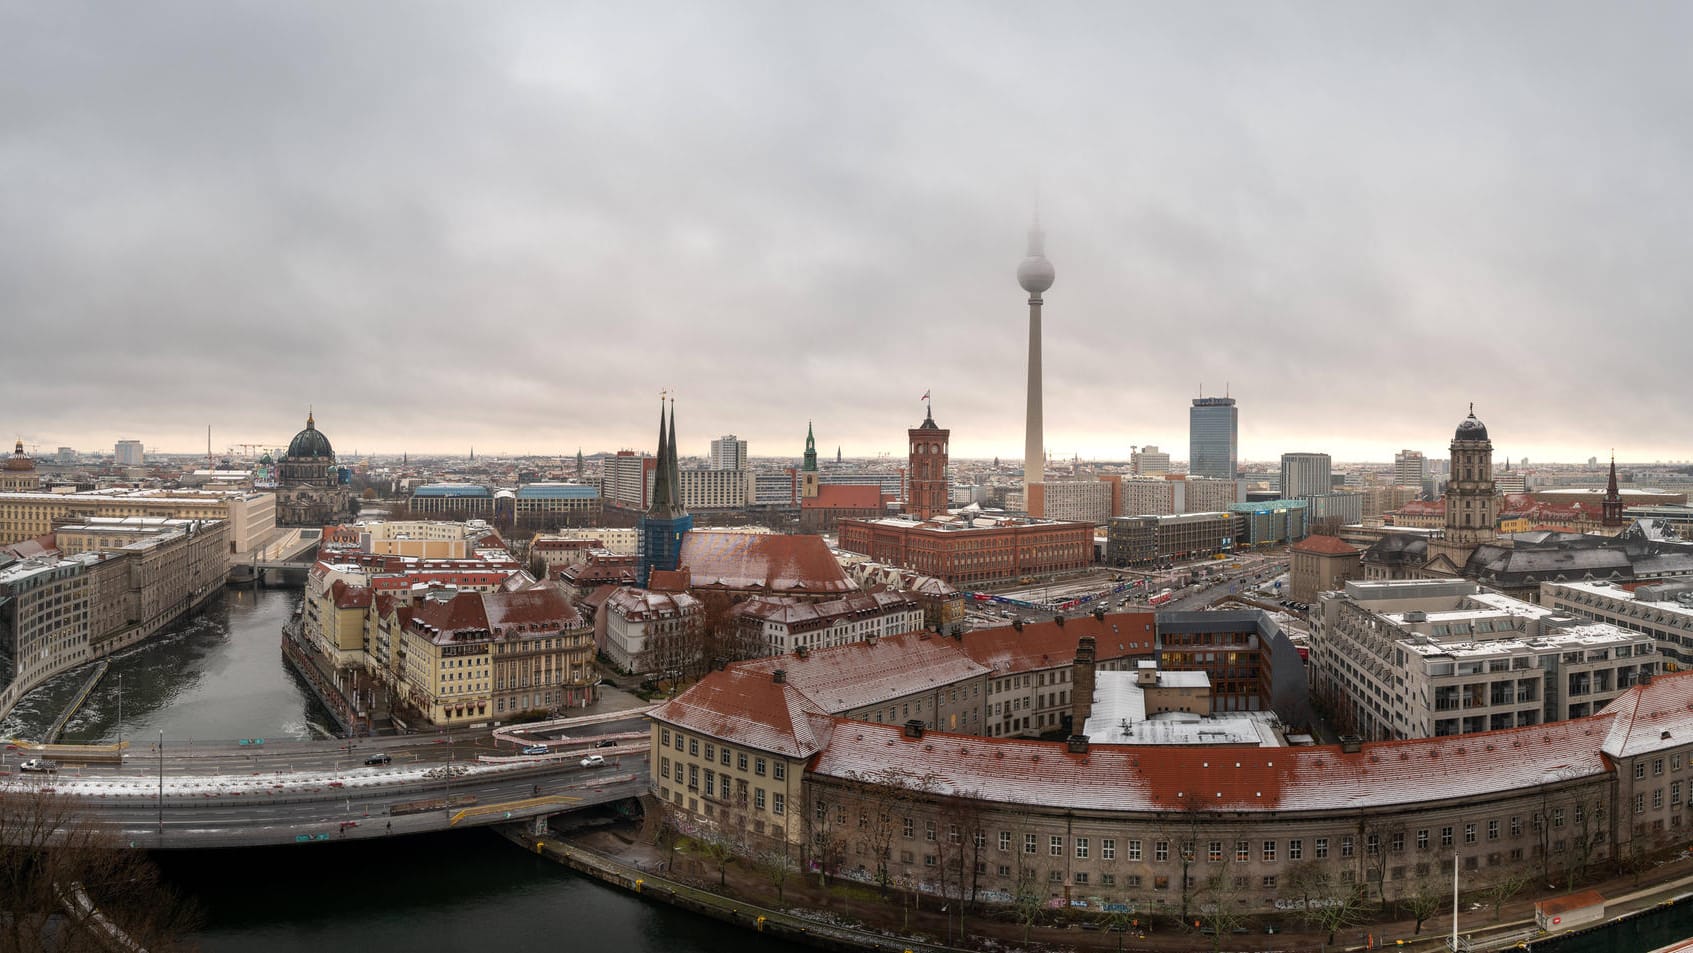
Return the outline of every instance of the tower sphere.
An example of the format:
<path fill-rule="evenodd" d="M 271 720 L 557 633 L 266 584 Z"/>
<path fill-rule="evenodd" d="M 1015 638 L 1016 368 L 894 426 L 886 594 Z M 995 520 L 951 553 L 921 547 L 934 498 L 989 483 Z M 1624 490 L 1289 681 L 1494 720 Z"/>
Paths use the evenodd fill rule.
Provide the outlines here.
<path fill-rule="evenodd" d="M 1032 294 L 1043 293 L 1053 285 L 1055 278 L 1054 266 L 1041 254 L 1025 258 L 1018 267 L 1017 275 L 1019 283 L 1024 290 Z"/>

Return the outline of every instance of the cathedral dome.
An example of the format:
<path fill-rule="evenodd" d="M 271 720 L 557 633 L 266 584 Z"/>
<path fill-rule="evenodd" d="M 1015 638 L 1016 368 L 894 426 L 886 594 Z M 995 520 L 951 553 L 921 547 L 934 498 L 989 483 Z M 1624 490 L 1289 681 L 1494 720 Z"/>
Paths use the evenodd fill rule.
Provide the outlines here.
<path fill-rule="evenodd" d="M 4 470 L 12 472 L 30 471 L 35 469 L 32 459 L 25 454 L 21 439 L 16 442 L 14 453 L 5 463 Z"/>
<path fill-rule="evenodd" d="M 317 458 L 333 458 L 334 454 L 330 443 L 323 433 L 316 430 L 314 418 L 309 414 L 305 429 L 296 434 L 290 443 L 286 456 L 294 459 Z"/>
<path fill-rule="evenodd" d="M 1457 426 L 1455 433 L 1454 440 L 1459 441 L 1485 441 L 1489 439 L 1487 428 L 1474 414 L 1472 409 L 1468 417 Z"/>

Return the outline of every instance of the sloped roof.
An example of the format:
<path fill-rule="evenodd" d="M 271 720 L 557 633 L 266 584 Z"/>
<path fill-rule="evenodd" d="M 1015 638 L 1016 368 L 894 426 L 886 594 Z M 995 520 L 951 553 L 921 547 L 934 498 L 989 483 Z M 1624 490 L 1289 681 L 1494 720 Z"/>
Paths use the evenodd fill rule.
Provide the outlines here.
<path fill-rule="evenodd" d="M 877 615 L 899 609 L 916 610 L 918 606 L 914 598 L 901 593 L 878 589 L 874 591 L 850 593 L 839 598 L 823 601 L 811 601 L 782 596 L 755 597 L 739 604 L 732 610 L 736 616 L 757 618 L 764 621 L 784 624 L 791 628 L 814 628 L 826 626 L 841 618 L 857 615 Z"/>
<path fill-rule="evenodd" d="M 899 726 L 841 721 L 828 748 L 813 761 L 811 770 L 822 776 L 849 779 L 861 776 L 867 764 L 925 779 L 937 793 L 1062 809 L 1152 812 L 1191 809 L 1238 811 L 1336 811 L 1364 809 L 1427 801 L 1432 790 L 1449 799 L 1478 798 L 1539 783 L 1606 774 L 1611 769 L 1598 749 L 1613 716 L 1599 715 L 1573 721 L 1485 734 L 1371 744 L 1350 755 L 1336 747 L 1258 748 L 1097 746 L 1075 755 L 1062 743 L 927 732 L 919 739 L 905 737 Z"/>
<path fill-rule="evenodd" d="M 1096 660 L 1104 661 L 1131 656 L 1151 655 L 1155 647 L 1155 613 L 1150 612 L 1108 613 L 1102 621 L 1090 616 L 1069 619 L 1061 626 L 1052 621 L 1024 625 L 1021 631 L 1005 626 L 973 630 L 963 635 L 962 652 L 997 675 L 1038 670 L 1070 663 L 1074 658 L 1080 637 L 1093 636 L 1096 640 Z"/>
<path fill-rule="evenodd" d="M 604 604 L 625 618 L 684 614 L 698 612 L 701 607 L 700 601 L 685 592 L 671 593 L 625 586 L 613 590 Z"/>
<path fill-rule="evenodd" d="M 803 499 L 801 503 L 802 509 L 881 509 L 883 505 L 881 485 L 833 484 L 821 484 L 815 497 Z"/>
<path fill-rule="evenodd" d="M 1615 758 L 1624 758 L 1685 744 L 1693 735 L 1693 670 L 1657 676 L 1648 684 L 1635 686 L 1611 702 L 1600 714 L 1616 716 L 1603 745 L 1603 752 Z"/>
<path fill-rule="evenodd" d="M 738 663 L 734 668 L 749 672 L 770 673 L 782 668 L 790 685 L 806 695 L 823 710 L 833 714 L 932 689 L 941 688 L 969 678 L 990 674 L 990 670 L 958 652 L 956 640 L 917 632 L 811 651 L 802 656 L 790 655 Z"/>
<path fill-rule="evenodd" d="M 652 719 L 678 727 L 789 757 L 809 758 L 829 745 L 834 723 L 819 707 L 790 684 L 777 684 L 769 673 L 736 667 L 714 672 L 680 696 L 650 714 Z"/>
<path fill-rule="evenodd" d="M 679 565 L 690 571 L 694 588 L 764 591 L 774 593 L 814 594 L 845 593 L 857 590 L 820 536 L 811 535 L 759 534 L 724 532 L 690 533 L 683 537 Z"/>
<path fill-rule="evenodd" d="M 1347 543 L 1337 537 L 1325 535 L 1311 535 L 1293 546 L 1294 551 L 1319 555 L 1340 556 L 1356 556 L 1363 551 Z"/>

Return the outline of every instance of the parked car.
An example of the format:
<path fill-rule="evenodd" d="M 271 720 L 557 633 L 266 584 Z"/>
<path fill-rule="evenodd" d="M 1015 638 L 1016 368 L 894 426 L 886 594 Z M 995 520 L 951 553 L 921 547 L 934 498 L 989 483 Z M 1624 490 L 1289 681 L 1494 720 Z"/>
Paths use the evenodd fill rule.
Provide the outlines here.
<path fill-rule="evenodd" d="M 550 752 L 550 747 L 545 744 L 527 745 L 521 749 L 523 755 L 542 755 Z"/>
<path fill-rule="evenodd" d="M 595 747 L 598 748 L 614 747 L 618 745 L 617 741 L 610 739 L 603 739 L 595 742 Z"/>
<path fill-rule="evenodd" d="M 23 761 L 20 765 L 20 770 L 28 772 L 36 772 L 49 773 L 58 771 L 58 764 L 53 760 L 38 758 L 32 758 Z"/>
<path fill-rule="evenodd" d="M 368 766 L 373 765 L 387 765 L 391 763 L 391 756 L 386 753 L 377 753 L 367 756 L 364 760 L 364 764 Z"/>
<path fill-rule="evenodd" d="M 602 766 L 606 764 L 606 760 L 603 756 L 595 754 L 583 758 L 580 762 L 581 767 L 586 768 Z"/>

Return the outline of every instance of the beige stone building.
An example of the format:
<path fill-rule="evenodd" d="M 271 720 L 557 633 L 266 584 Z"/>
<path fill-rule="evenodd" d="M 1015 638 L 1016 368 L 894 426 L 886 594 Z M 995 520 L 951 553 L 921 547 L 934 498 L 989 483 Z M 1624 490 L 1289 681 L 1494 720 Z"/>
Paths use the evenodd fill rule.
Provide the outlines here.
<path fill-rule="evenodd" d="M 35 538 L 51 532 L 59 525 L 99 518 L 151 517 L 225 522 L 227 529 L 226 545 L 230 558 L 247 555 L 260 547 L 276 525 L 275 495 L 248 491 L 195 491 L 105 490 L 67 494 L 32 492 L 0 493 L 0 544 Z"/>
<path fill-rule="evenodd" d="M 1309 603 L 1314 601 L 1319 593 L 1337 589 L 1348 579 L 1362 578 L 1362 550 L 1332 536 L 1312 535 L 1293 545 L 1290 550 L 1290 582 L 1291 598 L 1296 601 Z"/>
<path fill-rule="evenodd" d="M 1670 847 L 1687 836 L 1688 785 L 1693 777 L 1693 715 L 1685 706 L 1693 673 L 1635 685 L 1599 713 L 1571 721 L 1466 736 L 1294 748 L 1230 748 L 1051 742 L 935 730 L 918 721 L 888 724 L 834 714 L 769 661 L 717 672 L 653 714 L 651 762 L 653 793 L 699 837 L 717 837 L 746 853 L 779 846 L 806 868 L 872 883 L 904 883 L 932 896 L 1008 904 L 1021 894 L 1096 911 L 1119 909 L 1203 918 L 1220 906 L 1239 913 L 1274 913 L 1353 897 L 1386 904 L 1448 883 L 1453 856 L 1471 882 L 1507 875 L 1547 880 Z"/>
<path fill-rule="evenodd" d="M 434 593 L 407 606 L 394 606 L 390 626 L 399 637 L 398 686 L 408 704 L 434 725 L 465 725 L 482 721 L 505 720 L 526 712 L 548 712 L 586 705 L 592 698 L 596 674 L 592 629 L 556 586 L 545 585 L 517 592 L 481 593 Z"/>
<path fill-rule="evenodd" d="M 137 519 L 106 519 L 62 528 L 57 551 L 0 566 L 0 718 L 24 695 L 54 675 L 142 641 L 220 592 L 226 570 L 226 526 L 220 521 Z"/>

